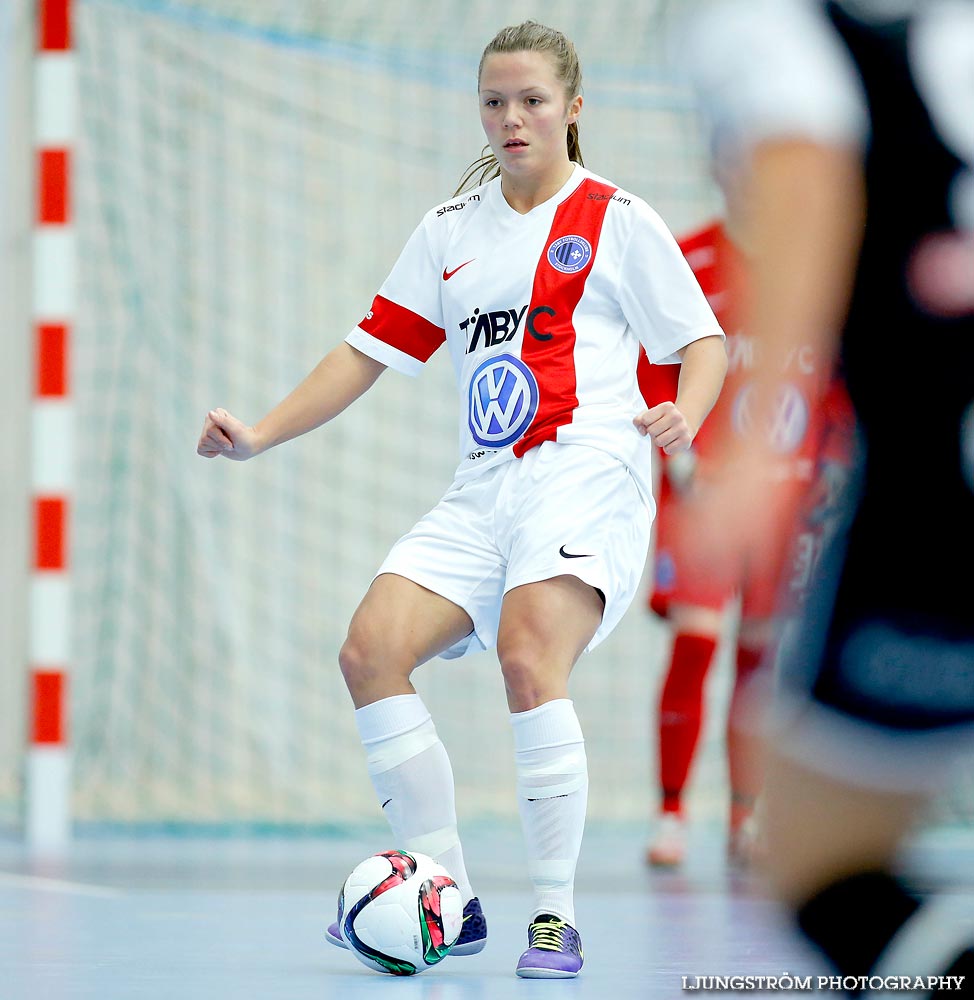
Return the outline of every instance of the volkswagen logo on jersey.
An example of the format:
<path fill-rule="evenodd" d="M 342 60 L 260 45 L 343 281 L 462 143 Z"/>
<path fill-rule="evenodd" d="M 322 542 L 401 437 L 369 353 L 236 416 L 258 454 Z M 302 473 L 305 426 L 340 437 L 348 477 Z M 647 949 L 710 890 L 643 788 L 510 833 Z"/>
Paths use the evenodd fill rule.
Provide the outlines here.
<path fill-rule="evenodd" d="M 469 385 L 469 426 L 477 444 L 502 449 L 520 438 L 532 421 L 537 411 L 539 396 L 537 381 L 529 368 L 517 358 L 505 353 L 484 361 L 474 372 Z"/>
<path fill-rule="evenodd" d="M 555 240 L 548 248 L 547 257 L 550 264 L 560 272 L 571 274 L 582 270 L 590 261 L 592 254 L 591 244 L 581 236 L 575 235 L 568 235 Z"/>
<path fill-rule="evenodd" d="M 798 449 L 804 440 L 809 426 L 809 407 L 801 390 L 793 384 L 787 382 L 777 390 L 765 432 L 773 450 L 779 454 L 789 454 Z M 747 384 L 738 393 L 733 403 L 732 418 L 734 429 L 741 435 L 750 433 L 753 428 L 753 384 Z"/>

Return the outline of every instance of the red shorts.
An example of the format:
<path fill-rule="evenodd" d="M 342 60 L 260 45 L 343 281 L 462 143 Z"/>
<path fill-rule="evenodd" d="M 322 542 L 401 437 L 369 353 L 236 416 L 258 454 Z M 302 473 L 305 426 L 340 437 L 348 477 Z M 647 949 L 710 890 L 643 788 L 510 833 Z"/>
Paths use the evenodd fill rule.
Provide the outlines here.
<path fill-rule="evenodd" d="M 776 558 L 768 558 L 759 565 L 739 566 L 732 575 L 721 577 L 712 566 L 695 567 L 681 549 L 680 521 L 689 515 L 679 493 L 664 474 L 661 479 L 657 513 L 654 523 L 653 585 L 648 600 L 649 609 L 666 618 L 671 602 L 721 611 L 731 598 L 740 595 L 742 617 L 753 619 L 770 617 L 781 609 L 782 605 L 800 597 L 821 543 L 818 531 L 812 528 L 802 529 L 793 541 L 793 547 Z"/>

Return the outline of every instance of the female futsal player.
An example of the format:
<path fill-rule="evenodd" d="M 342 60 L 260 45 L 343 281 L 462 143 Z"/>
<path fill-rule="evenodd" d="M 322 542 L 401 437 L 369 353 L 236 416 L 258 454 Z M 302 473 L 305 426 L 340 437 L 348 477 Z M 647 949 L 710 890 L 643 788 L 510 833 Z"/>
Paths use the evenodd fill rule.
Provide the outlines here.
<path fill-rule="evenodd" d="M 450 871 L 463 893 L 466 921 L 454 954 L 478 953 L 486 941 L 486 924 L 467 875 L 458 834 L 451 763 L 409 675 L 436 655 L 454 657 L 495 645 L 507 693 L 516 754 L 517 794 L 535 897 L 519 977 L 573 978 L 582 966 L 582 945 L 574 923 L 573 886 L 585 815 L 588 779 L 582 732 L 568 690 L 569 675 L 580 654 L 606 638 L 632 600 L 645 562 L 653 512 L 650 439 L 670 454 L 687 448 L 717 397 L 726 368 L 723 334 L 668 229 L 643 201 L 583 168 L 578 142 L 582 74 L 573 44 L 558 31 L 527 21 L 500 31 L 483 52 L 478 74 L 479 107 L 491 154 L 474 164 L 463 181 L 478 184 L 426 213 L 362 321 L 286 399 L 251 427 L 221 408 L 208 412 L 198 446 L 199 455 L 244 460 L 333 419 L 370 387 L 387 367 L 414 376 L 445 341 L 459 388 L 461 454 L 456 476 L 440 502 L 395 544 L 356 611 L 339 656 L 373 783 L 399 846 L 429 854 Z M 635 376 L 640 343 L 654 363 L 682 363 L 677 398 L 645 410 Z"/>

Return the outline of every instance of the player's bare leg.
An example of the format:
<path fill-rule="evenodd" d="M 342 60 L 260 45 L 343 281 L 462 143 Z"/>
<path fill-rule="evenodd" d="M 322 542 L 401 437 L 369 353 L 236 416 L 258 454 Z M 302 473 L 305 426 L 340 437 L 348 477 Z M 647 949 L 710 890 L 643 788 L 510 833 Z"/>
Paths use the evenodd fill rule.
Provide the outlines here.
<path fill-rule="evenodd" d="M 498 631 L 497 652 L 505 682 L 508 704 L 512 713 L 528 711 L 556 698 L 567 698 L 568 680 L 575 663 L 601 624 L 604 605 L 599 592 L 573 575 L 563 575 L 516 588 L 506 594 L 503 602 Z"/>
<path fill-rule="evenodd" d="M 409 677 L 414 669 L 468 635 L 473 629 L 473 622 L 464 610 L 445 598 L 401 576 L 385 573 L 376 577 L 353 616 L 338 660 L 356 710 L 382 699 L 397 695 L 416 694 Z"/>
<path fill-rule="evenodd" d="M 575 926 L 573 898 L 574 876 L 584 826 L 588 781 L 583 735 L 572 703 L 568 698 L 568 680 L 573 666 L 601 624 L 603 605 L 600 593 L 573 576 L 561 576 L 515 588 L 505 596 L 499 626 L 497 650 L 505 682 L 515 742 L 518 802 L 527 848 L 530 875 L 535 891 L 534 911 L 528 930 L 528 948 L 518 961 L 517 974 L 524 978 L 569 978 L 577 975 L 583 963 L 581 941 Z"/>
<path fill-rule="evenodd" d="M 356 710 L 356 724 L 368 757 L 368 770 L 381 807 L 391 827 L 397 847 L 426 854 L 445 867 L 457 883 L 464 903 L 464 925 L 452 954 L 478 953 L 486 942 L 486 924 L 466 871 L 457 828 L 452 766 L 426 707 L 412 685 L 410 675 L 416 667 L 467 636 L 474 625 L 463 608 L 395 573 L 377 576 L 353 617 L 338 659 Z M 327 929 L 329 942 L 344 946 L 336 924 Z"/>
<path fill-rule="evenodd" d="M 878 791 L 858 785 L 847 785 L 804 765 L 771 747 L 768 752 L 764 825 L 768 847 L 767 874 L 784 900 L 798 906 L 823 886 L 852 871 L 887 869 L 892 863 L 906 835 L 915 823 L 925 799 L 913 793 Z"/>
<path fill-rule="evenodd" d="M 844 977 L 891 976 L 922 971 L 931 975 L 974 975 L 974 924 L 949 893 L 918 897 L 896 877 L 901 847 L 930 800 L 927 794 L 877 789 L 828 777 L 772 749 L 768 756 L 763 821 L 767 845 L 766 869 L 780 897 L 792 907 L 803 930 Z"/>

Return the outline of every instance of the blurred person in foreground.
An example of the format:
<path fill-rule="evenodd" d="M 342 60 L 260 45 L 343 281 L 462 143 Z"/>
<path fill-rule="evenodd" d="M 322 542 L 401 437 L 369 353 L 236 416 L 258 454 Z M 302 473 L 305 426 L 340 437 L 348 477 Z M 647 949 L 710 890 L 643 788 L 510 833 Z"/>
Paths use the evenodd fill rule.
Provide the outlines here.
<path fill-rule="evenodd" d="M 817 0 L 718 0 L 689 17 L 678 46 L 710 125 L 714 162 L 741 174 L 749 217 L 751 298 L 745 322 L 759 349 L 753 432 L 744 443 L 728 438 L 687 540 L 720 566 L 766 547 L 769 532 L 786 535 L 794 512 L 766 489 L 777 457 L 759 428 L 774 412 L 784 357 L 810 339 L 840 360 L 857 421 L 855 464 L 843 502 L 843 522 L 820 561 L 797 628 L 780 654 L 774 722 L 768 733 L 763 819 L 768 877 L 805 935 L 828 959 L 853 995 L 933 976 L 925 995 L 970 995 L 974 987 L 974 928 L 968 894 L 918 890 L 902 870 L 902 848 L 974 737 L 974 150 L 974 6 L 966 0 L 928 0 L 922 3 L 834 3 Z M 911 488 L 916 465 L 923 467 L 918 488 Z"/>
<path fill-rule="evenodd" d="M 848 461 L 849 411 L 841 380 L 831 378 L 831 364 L 816 355 L 816 344 L 804 344 L 784 359 L 783 384 L 771 430 L 778 459 L 773 490 L 808 492 L 792 541 L 720 573 L 709 559 L 699 562 L 683 543 L 685 520 L 696 517 L 695 485 L 720 454 L 724 434 L 745 434 L 749 423 L 754 344 L 741 322 L 746 294 L 748 241 L 743 214 L 732 184 L 724 176 L 725 218 L 713 219 L 679 239 L 679 245 L 727 336 L 728 372 L 721 394 L 690 449 L 670 456 L 660 450 L 658 508 L 654 525 L 653 579 L 647 601 L 649 609 L 667 623 L 673 637 L 654 722 L 653 751 L 658 753 L 658 815 L 645 857 L 650 867 L 675 868 L 684 863 L 692 817 L 686 799 L 707 707 L 704 688 L 723 638 L 730 645 L 733 674 L 722 743 L 727 767 L 726 852 L 730 865 L 748 868 L 761 852 L 756 810 L 761 787 L 760 753 L 756 752 L 761 709 L 750 695 L 754 673 L 774 660 L 777 633 L 800 601 L 830 521 L 829 513 Z M 649 407 L 675 397 L 678 369 L 646 362 L 639 367 L 640 388 Z M 825 406 L 818 406 L 824 380 L 830 380 Z"/>

